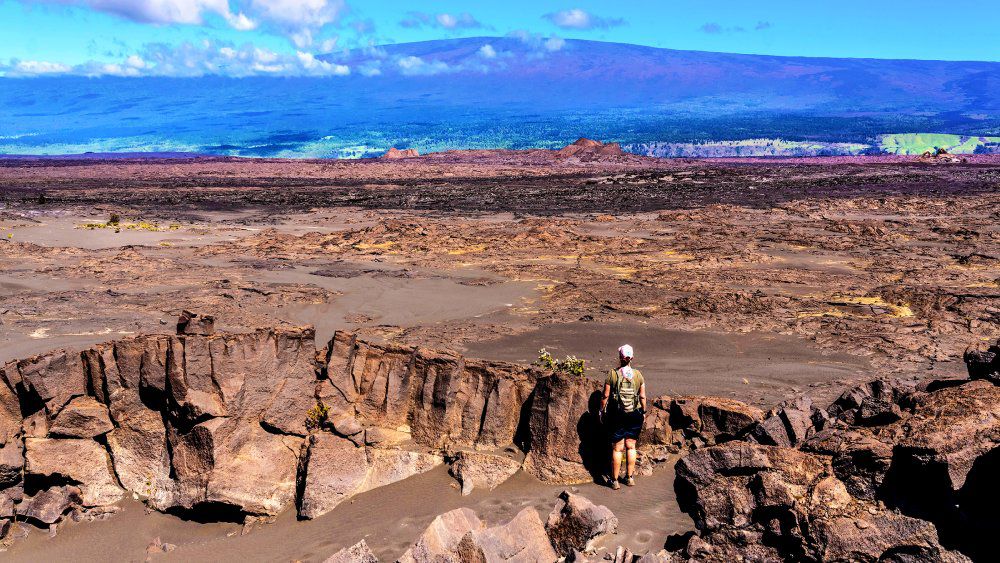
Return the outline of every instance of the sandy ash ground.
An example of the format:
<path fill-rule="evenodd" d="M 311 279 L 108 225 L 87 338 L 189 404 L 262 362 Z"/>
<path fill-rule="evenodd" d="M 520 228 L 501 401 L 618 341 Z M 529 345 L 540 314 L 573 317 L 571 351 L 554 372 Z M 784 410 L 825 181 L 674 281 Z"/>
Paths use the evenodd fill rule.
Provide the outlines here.
<path fill-rule="evenodd" d="M 1000 313 L 1000 160 L 973 156 L 968 163 L 934 165 L 901 158 L 845 158 L 778 161 L 666 161 L 625 156 L 591 160 L 555 159 L 545 152 L 475 151 L 392 161 L 349 162 L 211 159 L 131 161 L 21 159 L 0 161 L 0 362 L 63 347 L 76 348 L 137 333 L 170 332 L 182 308 L 216 315 L 225 331 L 285 323 L 316 325 L 318 342 L 325 342 L 337 328 L 355 330 L 364 338 L 451 349 L 474 357 L 531 362 L 541 349 L 586 359 L 591 377 L 602 378 L 621 343 L 632 343 L 652 395 L 700 394 L 733 397 L 765 408 L 805 392 L 820 402 L 832 399 L 851 383 L 879 375 L 914 372 L 941 378 L 965 374 L 960 352 L 971 342 L 995 337 Z M 527 505 L 547 514 L 562 487 L 545 485 L 521 473 L 494 491 L 462 496 L 444 468 L 360 495 L 313 522 L 295 522 L 294 510 L 243 536 L 239 524 L 190 522 L 129 503 L 109 521 L 63 526 L 53 538 L 38 530 L 4 554 L 16 560 L 63 559 L 141 560 L 154 537 L 179 546 L 164 558 L 207 560 L 318 560 L 364 537 L 382 559 L 398 557 L 438 513 L 468 505 L 489 522 L 502 522 Z M 666 536 L 693 528 L 674 502 L 671 470 L 666 468 L 618 493 L 594 484 L 578 488 L 588 497 L 612 509 L 623 523 L 614 541 L 640 553 L 661 548 Z"/>

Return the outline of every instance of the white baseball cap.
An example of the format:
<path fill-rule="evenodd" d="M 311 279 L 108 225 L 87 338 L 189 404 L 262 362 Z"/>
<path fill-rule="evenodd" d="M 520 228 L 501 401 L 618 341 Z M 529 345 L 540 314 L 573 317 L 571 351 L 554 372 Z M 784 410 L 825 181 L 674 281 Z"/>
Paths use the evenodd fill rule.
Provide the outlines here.
<path fill-rule="evenodd" d="M 625 344 L 618 349 L 619 356 L 623 358 L 634 358 L 634 352 L 632 346 Z"/>

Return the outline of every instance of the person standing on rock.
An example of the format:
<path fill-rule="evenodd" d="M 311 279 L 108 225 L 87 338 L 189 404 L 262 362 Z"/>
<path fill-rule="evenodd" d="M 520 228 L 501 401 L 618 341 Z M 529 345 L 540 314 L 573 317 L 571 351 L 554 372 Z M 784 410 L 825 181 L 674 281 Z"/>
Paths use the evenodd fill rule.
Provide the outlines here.
<path fill-rule="evenodd" d="M 646 396 L 643 377 L 639 371 L 630 367 L 634 353 L 632 347 L 627 344 L 618 348 L 619 368 L 610 371 L 604 387 L 600 413 L 613 445 L 610 483 L 611 489 L 620 490 L 620 471 L 623 454 L 626 455 L 626 474 L 625 483 L 632 487 L 635 483 L 634 478 L 637 454 L 636 443 L 642 428 L 646 406 Z"/>

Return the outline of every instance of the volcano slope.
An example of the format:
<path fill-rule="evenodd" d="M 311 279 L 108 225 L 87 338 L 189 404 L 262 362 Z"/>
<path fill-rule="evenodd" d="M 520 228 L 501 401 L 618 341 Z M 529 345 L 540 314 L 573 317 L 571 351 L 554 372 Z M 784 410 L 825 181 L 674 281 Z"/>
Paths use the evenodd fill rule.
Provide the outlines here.
<path fill-rule="evenodd" d="M 155 161 L 5 160 L 0 168 L 0 350 L 12 393 L 8 439 L 22 444 L 25 495 L 46 519 L 95 508 L 134 492 L 151 507 L 196 521 L 268 518 L 281 510 L 337 516 L 356 498 L 413 481 L 390 482 L 442 465 L 464 450 L 505 455 L 531 479 L 553 482 L 593 478 L 576 445 L 533 426 L 529 399 L 543 394 L 538 371 L 526 366 L 540 347 L 589 359 L 588 379 L 573 383 L 591 392 L 620 341 L 643 341 L 637 360 L 660 402 L 650 421 L 669 421 L 670 431 L 646 435 L 648 461 L 666 460 L 656 474 L 667 474 L 676 453 L 738 436 L 737 420 L 762 424 L 753 435 L 766 447 L 804 447 L 812 407 L 787 408 L 768 418 L 760 411 L 787 400 L 826 406 L 854 385 L 879 377 L 919 381 L 965 377 L 961 353 L 969 343 L 995 339 L 1000 312 L 998 203 L 1000 164 L 985 156 L 946 166 L 883 158 L 705 162 L 644 159 L 628 155 L 581 159 L 556 157 L 547 152 L 477 151 L 389 161 L 354 162 L 197 159 Z M 371 400 L 369 389 L 390 389 L 392 365 L 452 366 L 464 355 L 486 358 L 461 364 L 483 384 L 462 389 L 462 414 L 434 414 L 448 394 L 414 403 L 410 382 Z M 336 330 L 395 359 L 370 375 L 335 384 L 326 355 L 315 363 L 316 342 L 337 344 Z M 179 358 L 173 324 L 184 307 L 218 317 L 220 335 L 182 335 L 193 364 L 169 373 L 167 357 Z M 698 536 L 726 553 L 723 537 L 759 532 L 769 522 L 758 521 Z M 320 399 L 336 414 L 354 408 L 354 418 L 331 416 L 318 433 L 304 424 Z M 499 477 L 475 471 L 471 455 L 455 469 L 483 492 Z M 61 456 L 89 460 L 86 472 L 67 477 L 54 470 Z M 485 404 L 518 414 L 481 432 Z M 381 558 L 398 558 L 420 531 L 388 547 L 369 541 Z M 825 544 L 811 538 L 778 555 L 815 554 Z M 233 478 L 245 458 L 259 462 L 253 482 Z M 308 467 L 326 465 L 346 461 L 310 487 Z M 936 519 L 946 550 L 969 549 Z M 570 402 L 560 416 L 579 424 L 586 401 Z M 656 541 L 630 545 L 647 551 L 679 528 L 654 527 Z M 740 401 L 741 418 L 715 417 L 730 401 Z M 864 499 L 864 484 L 838 474 L 851 494 Z M 47 386 L 48 373 L 79 373 L 85 376 Z M 899 506 L 908 517 L 925 519 L 932 508 Z M 629 528 L 630 513 L 602 499 Z M 212 371 L 218 353 L 236 366 Z M 715 407 L 684 398 L 715 395 Z M 128 473 L 129 456 L 149 474 Z M 345 544 L 315 549 L 323 558 Z M 893 497 L 868 496 L 867 502 L 890 503 Z"/>

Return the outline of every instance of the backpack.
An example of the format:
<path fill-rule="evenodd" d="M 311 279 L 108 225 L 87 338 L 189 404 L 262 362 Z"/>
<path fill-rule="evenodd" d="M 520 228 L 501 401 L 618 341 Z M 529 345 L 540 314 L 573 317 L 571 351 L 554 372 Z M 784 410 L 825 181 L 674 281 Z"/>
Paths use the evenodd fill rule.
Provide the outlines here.
<path fill-rule="evenodd" d="M 608 381 L 611 387 L 611 393 L 610 398 L 614 405 L 614 412 L 619 413 L 629 413 L 641 408 L 639 393 L 644 383 L 642 373 L 638 370 L 633 368 L 632 386 L 633 394 L 624 398 L 622 395 L 622 389 L 627 379 L 620 374 L 619 370 L 611 370 Z"/>

